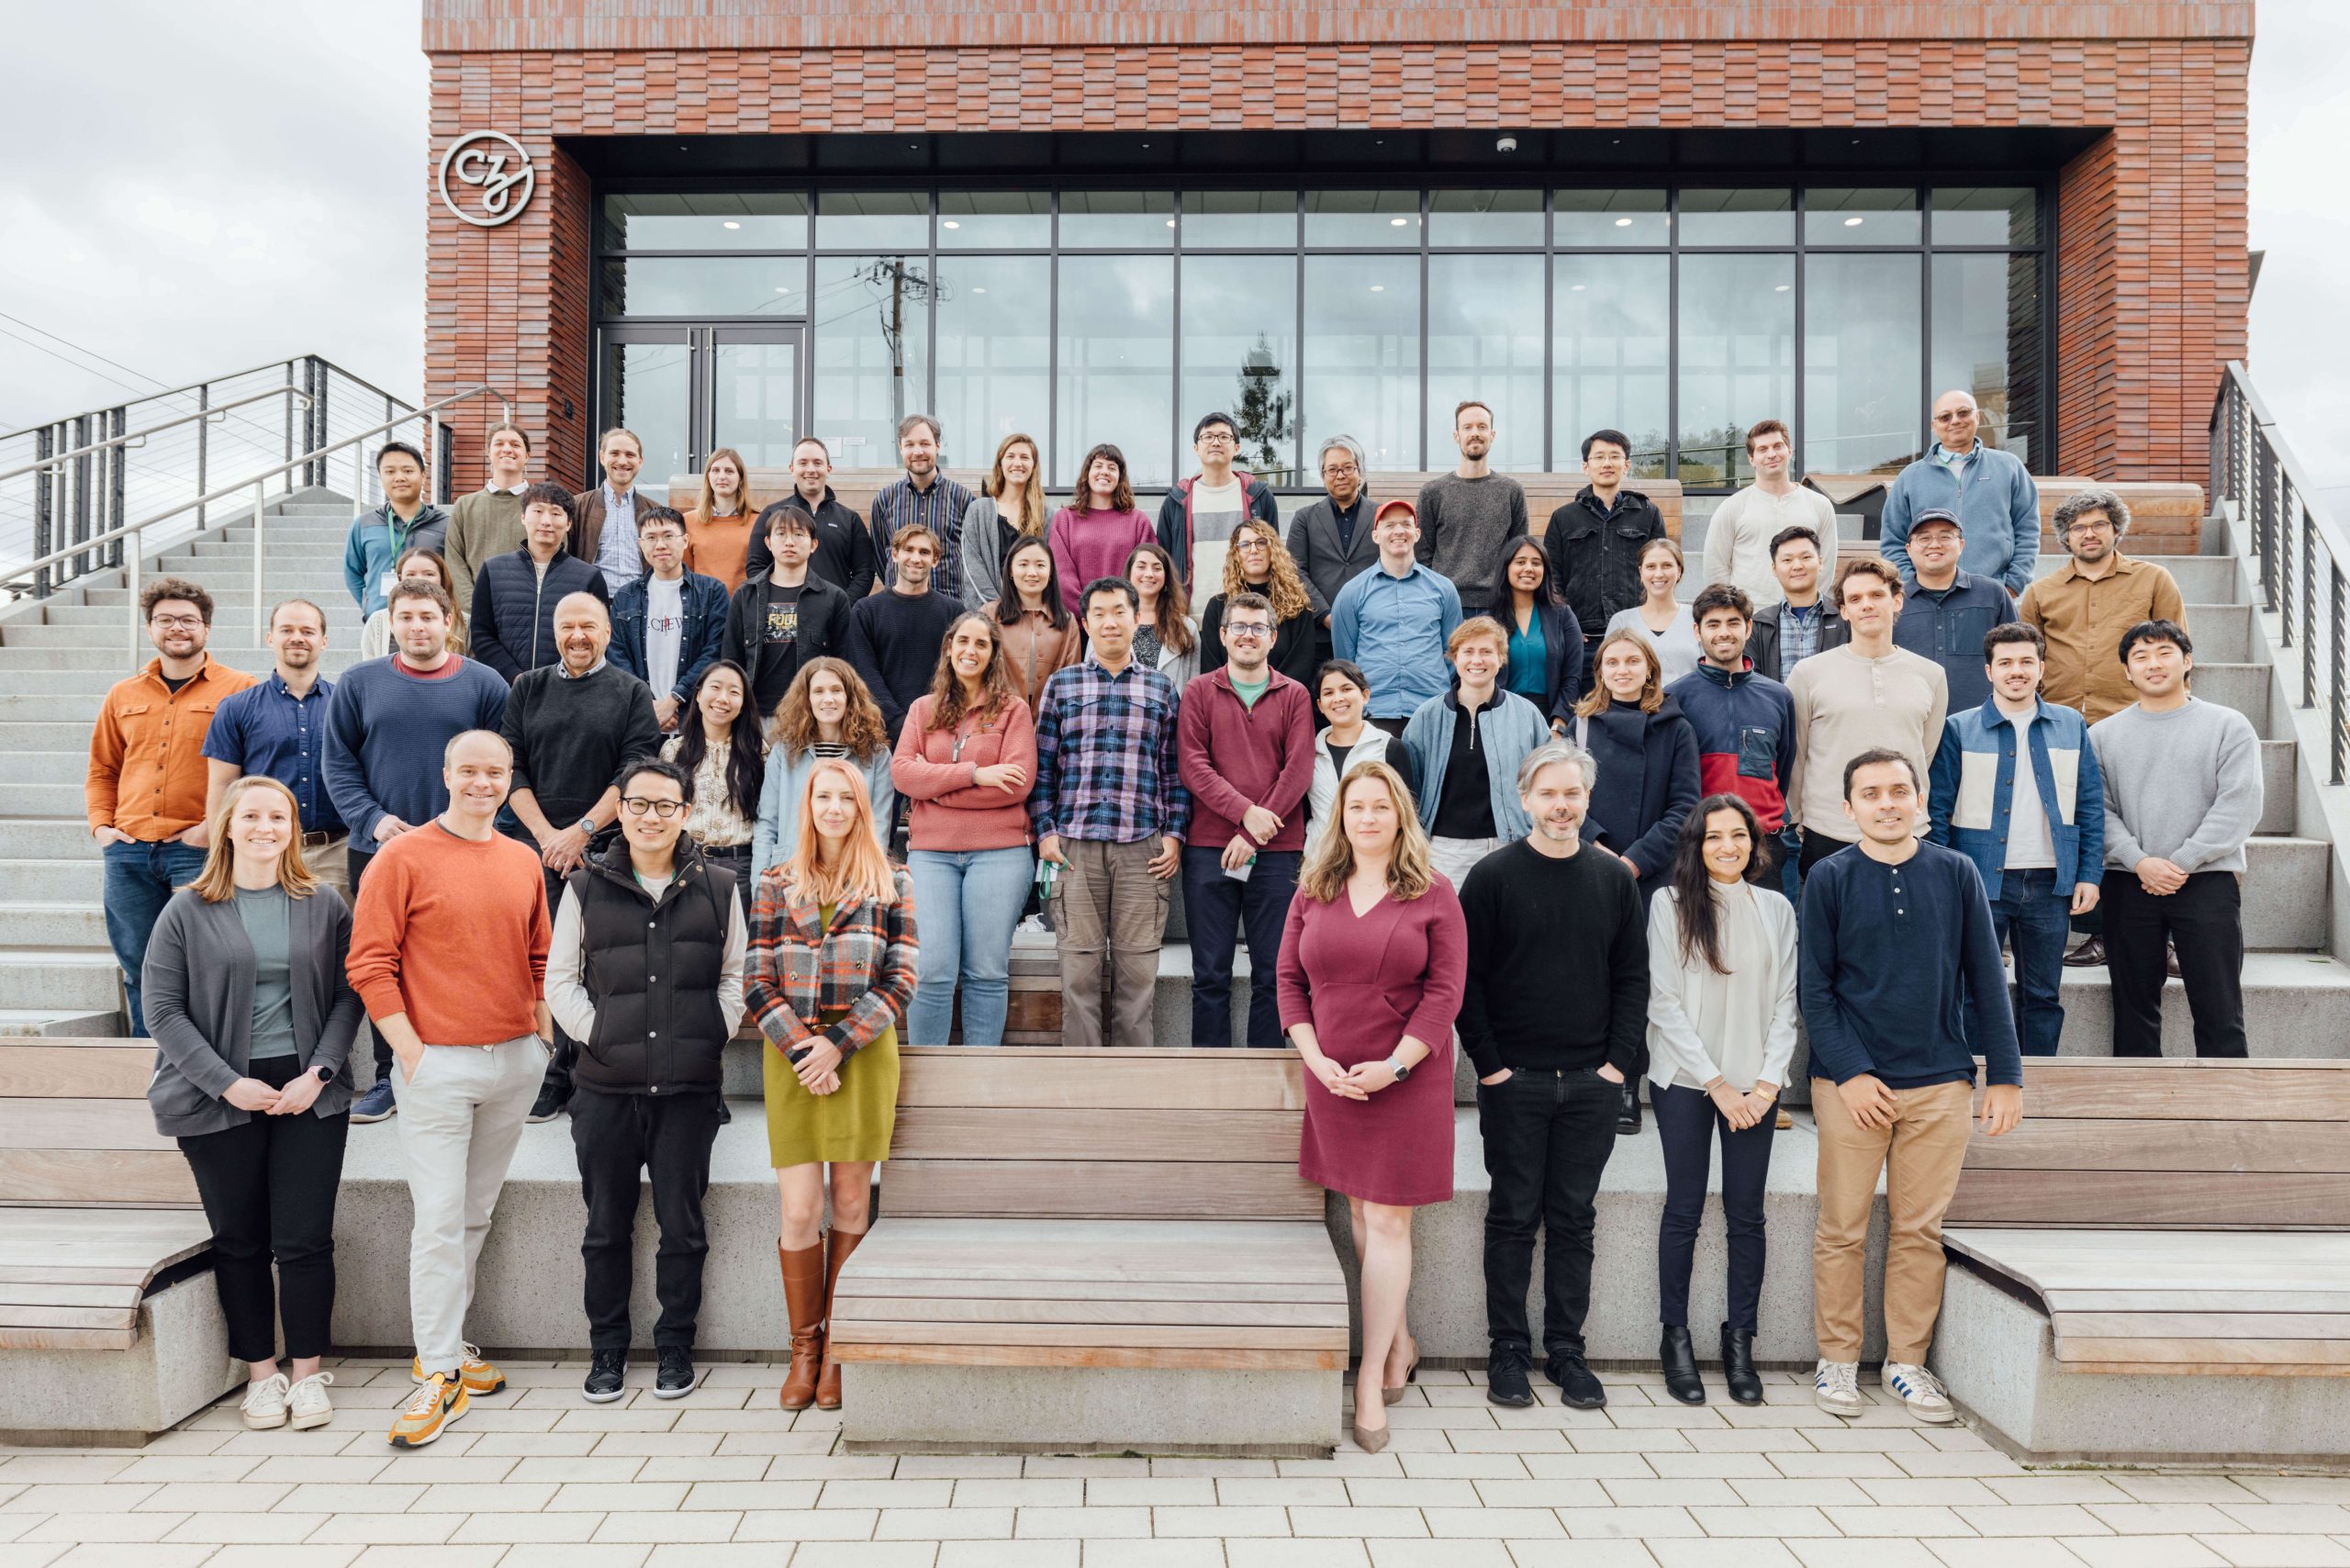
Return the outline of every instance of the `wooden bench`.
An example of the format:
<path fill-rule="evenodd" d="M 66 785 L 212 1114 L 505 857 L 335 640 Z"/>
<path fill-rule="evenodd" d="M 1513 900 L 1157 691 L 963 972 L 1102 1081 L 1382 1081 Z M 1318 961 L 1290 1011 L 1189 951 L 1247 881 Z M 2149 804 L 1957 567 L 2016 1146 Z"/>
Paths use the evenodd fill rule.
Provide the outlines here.
<path fill-rule="evenodd" d="M 1974 1406 L 1980 1387 L 2006 1417 L 1994 1422 L 2017 1446 L 2037 1453 L 2288 1454 L 2350 1448 L 2350 1400 L 2339 1383 L 2299 1381 L 2350 1376 L 2350 1060 L 2026 1060 L 2025 1122 L 1998 1140 L 1975 1133 L 1945 1224 L 1944 1243 L 1960 1260 L 1944 1311 L 1946 1372 L 1954 1396 Z M 1987 1322 L 2026 1310 L 2030 1343 L 1984 1344 Z M 2304 1406 L 2333 1410 L 2312 1427 Z M 2181 1376 L 2210 1380 L 2207 1389 L 2182 1386 Z"/>
<path fill-rule="evenodd" d="M 846 1364 L 843 1437 L 851 1449 L 895 1451 L 1113 1451 L 1327 1455 L 1337 1441 L 1348 1339 L 1348 1290 L 1324 1219 L 1324 1193 L 1295 1172 L 1302 1113 L 1300 1063 L 1289 1053 L 1004 1048 L 905 1048 L 893 1158 L 881 1169 L 879 1218 L 843 1273 L 831 1323 L 835 1355 Z"/>

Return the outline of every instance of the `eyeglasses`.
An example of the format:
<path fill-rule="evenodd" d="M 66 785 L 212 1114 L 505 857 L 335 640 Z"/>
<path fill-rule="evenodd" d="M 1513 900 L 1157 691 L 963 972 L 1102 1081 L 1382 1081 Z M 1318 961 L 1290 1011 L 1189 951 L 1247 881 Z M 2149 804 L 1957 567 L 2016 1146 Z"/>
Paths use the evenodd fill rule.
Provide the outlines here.
<path fill-rule="evenodd" d="M 1966 409 L 1939 412 L 1932 415 L 1932 421 L 1938 424 L 1957 422 L 1977 417 L 1978 410 Z"/>
<path fill-rule="evenodd" d="M 169 630 L 199 629 L 204 623 L 201 615 L 158 615 L 151 617 L 150 625 Z"/>
<path fill-rule="evenodd" d="M 643 817 L 649 812 L 665 820 L 675 817 L 688 809 L 686 802 L 679 801 L 659 801 L 639 797 L 623 797 L 620 803 L 632 815 Z"/>
<path fill-rule="evenodd" d="M 1359 476 L 1360 471 L 1358 465 L 1350 462 L 1326 464 L 1321 470 L 1326 478 Z"/>
<path fill-rule="evenodd" d="M 1272 629 L 1269 624 L 1257 622 L 1226 622 L 1222 630 L 1227 637 L 1241 638 L 1263 638 L 1271 634 Z"/>
<path fill-rule="evenodd" d="M 2083 532 L 2093 531 L 2105 532 L 2113 532 L 2115 526 L 2110 520 L 2101 517 L 2094 519 L 2078 519 L 2068 524 L 2065 530 L 2067 533 L 2078 532 Z"/>
<path fill-rule="evenodd" d="M 1230 432 L 1219 430 L 1203 432 L 1198 439 L 1198 444 L 1233 444 L 1236 439 Z"/>

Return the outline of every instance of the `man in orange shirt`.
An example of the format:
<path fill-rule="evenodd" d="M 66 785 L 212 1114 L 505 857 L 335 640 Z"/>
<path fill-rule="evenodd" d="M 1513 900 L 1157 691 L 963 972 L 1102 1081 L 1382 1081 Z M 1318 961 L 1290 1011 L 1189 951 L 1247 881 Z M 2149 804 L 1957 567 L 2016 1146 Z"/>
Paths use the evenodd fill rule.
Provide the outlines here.
<path fill-rule="evenodd" d="M 554 1024 L 543 997 L 551 924 L 538 856 L 495 827 L 512 784 L 513 753 L 499 734 L 476 729 L 449 741 L 442 764 L 450 804 L 432 823 L 388 840 L 369 866 L 355 912 L 347 970 L 378 1033 L 391 1048 L 399 1078 L 400 1133 L 414 1214 L 410 1245 L 410 1310 L 417 1348 L 411 1378 L 420 1386 L 391 1428 L 390 1445 L 406 1450 L 433 1442 L 475 1396 L 498 1392 L 507 1380 L 463 1338 L 478 1258 L 500 1189 L 547 1063 Z"/>
<path fill-rule="evenodd" d="M 201 750 L 213 716 L 222 700 L 256 683 L 254 676 L 213 663 L 206 652 L 215 603 L 203 587 L 168 576 L 148 583 L 140 593 L 141 610 L 157 659 L 108 690 L 94 727 L 84 790 L 88 824 L 105 857 L 104 911 L 110 944 L 123 970 L 129 1035 L 144 1037 L 140 974 L 151 928 L 176 888 L 196 879 L 209 844 L 205 811 L 207 768 Z"/>

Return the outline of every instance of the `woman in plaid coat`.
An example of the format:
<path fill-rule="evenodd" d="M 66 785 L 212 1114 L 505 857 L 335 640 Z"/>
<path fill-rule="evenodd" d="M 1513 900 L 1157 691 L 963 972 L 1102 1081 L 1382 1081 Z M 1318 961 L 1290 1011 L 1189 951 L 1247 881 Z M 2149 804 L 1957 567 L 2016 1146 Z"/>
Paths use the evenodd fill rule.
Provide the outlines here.
<path fill-rule="evenodd" d="M 834 1282 L 869 1225 L 873 1168 L 889 1155 L 899 1079 L 895 1021 L 914 989 L 917 946 L 914 906 L 907 871 L 888 862 L 875 833 L 872 801 L 856 767 L 827 757 L 812 767 L 799 803 L 797 841 L 790 854 L 760 874 L 754 899 L 745 976 L 745 1006 L 767 1043 L 763 1072 L 770 1150 L 781 1200 L 780 1261 L 789 1319 L 791 1356 L 780 1403 L 787 1409 L 841 1406 L 840 1366 L 824 1354 L 823 1332 Z M 833 1226 L 822 1236 L 828 1162 Z"/>

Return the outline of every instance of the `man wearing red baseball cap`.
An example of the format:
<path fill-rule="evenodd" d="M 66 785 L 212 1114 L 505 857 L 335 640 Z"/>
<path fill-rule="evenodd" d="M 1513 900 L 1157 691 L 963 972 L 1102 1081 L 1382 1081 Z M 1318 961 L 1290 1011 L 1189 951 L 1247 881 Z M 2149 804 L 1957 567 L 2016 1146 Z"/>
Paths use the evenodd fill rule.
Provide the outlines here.
<path fill-rule="evenodd" d="M 1380 553 L 1377 566 L 1355 577 L 1339 594 L 1330 609 L 1335 655 L 1360 666 L 1370 685 L 1368 720 L 1389 734 L 1401 736 L 1405 722 L 1423 702 L 1444 693 L 1450 684 L 1446 642 L 1462 619 L 1460 597 L 1451 581 L 1415 559 L 1415 548 L 1421 535 L 1416 507 L 1401 499 L 1382 502 L 1373 515 L 1372 533 Z"/>

